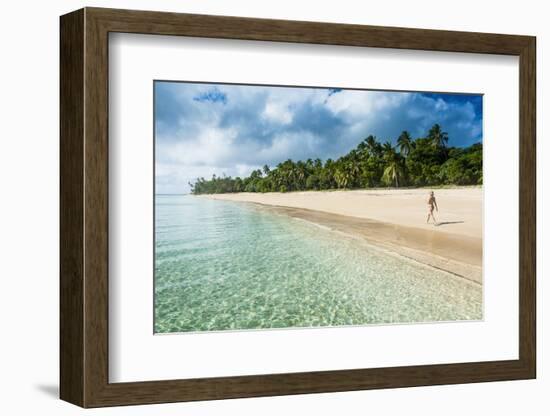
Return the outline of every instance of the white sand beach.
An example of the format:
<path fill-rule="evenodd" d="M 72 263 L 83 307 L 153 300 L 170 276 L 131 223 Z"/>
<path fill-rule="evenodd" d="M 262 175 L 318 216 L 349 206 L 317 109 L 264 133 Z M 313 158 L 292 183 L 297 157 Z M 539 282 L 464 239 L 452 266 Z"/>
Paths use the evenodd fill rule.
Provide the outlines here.
<path fill-rule="evenodd" d="M 434 190 L 439 210 L 435 215 L 440 225 L 435 227 L 431 224 L 426 224 L 427 208 L 426 198 L 430 189 L 390 189 L 339 191 L 317 191 L 282 193 L 242 193 L 207 195 L 211 198 L 224 200 L 254 202 L 267 205 L 306 209 L 354 217 L 370 219 L 393 224 L 432 230 L 437 232 L 457 234 L 481 238 L 482 228 L 482 209 L 483 189 L 479 187 L 466 187 L 462 188 L 442 189 Z"/>
<path fill-rule="evenodd" d="M 428 189 L 386 189 L 343 191 L 317 191 L 282 193 L 241 193 L 206 195 L 204 197 L 222 200 L 246 202 L 260 204 L 301 219 L 326 225 L 335 230 L 357 235 L 413 259 L 480 283 L 481 279 L 482 251 L 483 191 L 482 187 L 439 188 L 434 190 L 439 210 L 435 215 L 439 225 L 426 224 Z"/>

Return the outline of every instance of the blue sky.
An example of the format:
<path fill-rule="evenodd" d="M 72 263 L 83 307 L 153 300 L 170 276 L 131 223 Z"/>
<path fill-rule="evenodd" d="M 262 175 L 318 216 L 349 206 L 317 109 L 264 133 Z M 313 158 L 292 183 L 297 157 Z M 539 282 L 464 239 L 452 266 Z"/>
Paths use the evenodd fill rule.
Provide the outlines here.
<path fill-rule="evenodd" d="M 381 142 L 389 140 L 393 143 L 403 130 L 409 131 L 414 138 L 423 137 L 434 123 L 439 123 L 449 134 L 449 146 L 465 146 L 482 141 L 482 95 L 353 90 L 321 88 L 305 88 L 171 82 L 157 81 L 155 85 L 155 109 L 156 193 L 189 193 L 188 182 L 202 176 L 209 178 L 213 175 L 246 176 L 253 170 L 266 164 L 273 166 L 289 158 L 294 160 L 338 158 L 351 150 L 364 138 L 373 133 Z"/>

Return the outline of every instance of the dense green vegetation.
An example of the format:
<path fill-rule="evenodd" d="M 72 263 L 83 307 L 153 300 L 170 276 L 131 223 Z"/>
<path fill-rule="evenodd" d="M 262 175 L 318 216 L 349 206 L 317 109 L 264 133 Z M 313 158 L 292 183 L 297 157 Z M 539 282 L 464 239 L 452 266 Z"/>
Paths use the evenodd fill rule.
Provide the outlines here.
<path fill-rule="evenodd" d="M 466 148 L 448 147 L 448 134 L 436 123 L 429 131 L 427 137 L 413 139 L 407 131 L 402 132 L 395 147 L 388 141 L 381 143 L 372 135 L 367 137 L 346 155 L 336 160 L 328 159 L 324 163 L 319 159 L 295 162 L 289 159 L 279 164 L 273 169 L 266 165 L 262 170 L 258 169 L 245 178 L 218 177 L 214 175 L 210 181 L 200 177 L 191 187 L 193 194 L 229 193 L 234 192 L 286 192 L 293 191 L 385 187 L 450 185 L 467 185 L 482 184 L 482 144 L 478 143 Z"/>

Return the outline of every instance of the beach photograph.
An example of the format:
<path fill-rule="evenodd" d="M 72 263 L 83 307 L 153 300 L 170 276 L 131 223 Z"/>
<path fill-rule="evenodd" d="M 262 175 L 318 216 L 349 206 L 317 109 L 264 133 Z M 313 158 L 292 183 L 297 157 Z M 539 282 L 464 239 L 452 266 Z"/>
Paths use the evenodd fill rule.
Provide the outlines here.
<path fill-rule="evenodd" d="M 185 332 L 257 330 L 475 321 L 483 320 L 483 95 L 471 93 L 391 91 L 317 87 L 276 86 L 175 81 L 154 81 L 154 127 L 155 170 L 154 218 L 154 332 L 158 334 Z"/>

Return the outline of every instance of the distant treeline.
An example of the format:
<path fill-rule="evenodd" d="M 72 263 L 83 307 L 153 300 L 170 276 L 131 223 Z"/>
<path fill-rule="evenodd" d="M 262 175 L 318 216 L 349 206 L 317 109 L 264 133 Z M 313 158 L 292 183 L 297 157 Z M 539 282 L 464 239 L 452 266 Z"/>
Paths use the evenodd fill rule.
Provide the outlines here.
<path fill-rule="evenodd" d="M 346 189 L 369 188 L 395 186 L 471 185 L 482 184 L 482 144 L 478 143 L 466 148 L 447 147 L 448 134 L 442 130 L 441 125 L 435 124 L 429 131 L 427 137 L 413 139 L 407 131 L 403 131 L 397 140 L 397 145 L 393 146 L 389 140 L 382 144 L 372 135 L 367 137 L 346 155 L 335 160 L 327 159 L 324 163 L 319 159 L 294 162 L 290 159 L 280 163 L 273 169 L 266 165 L 261 169 L 255 170 L 246 178 L 213 175 L 211 180 L 200 178 L 193 184 L 189 183 L 193 194 L 204 194 L 246 192 L 283 192 L 313 190 Z"/>

